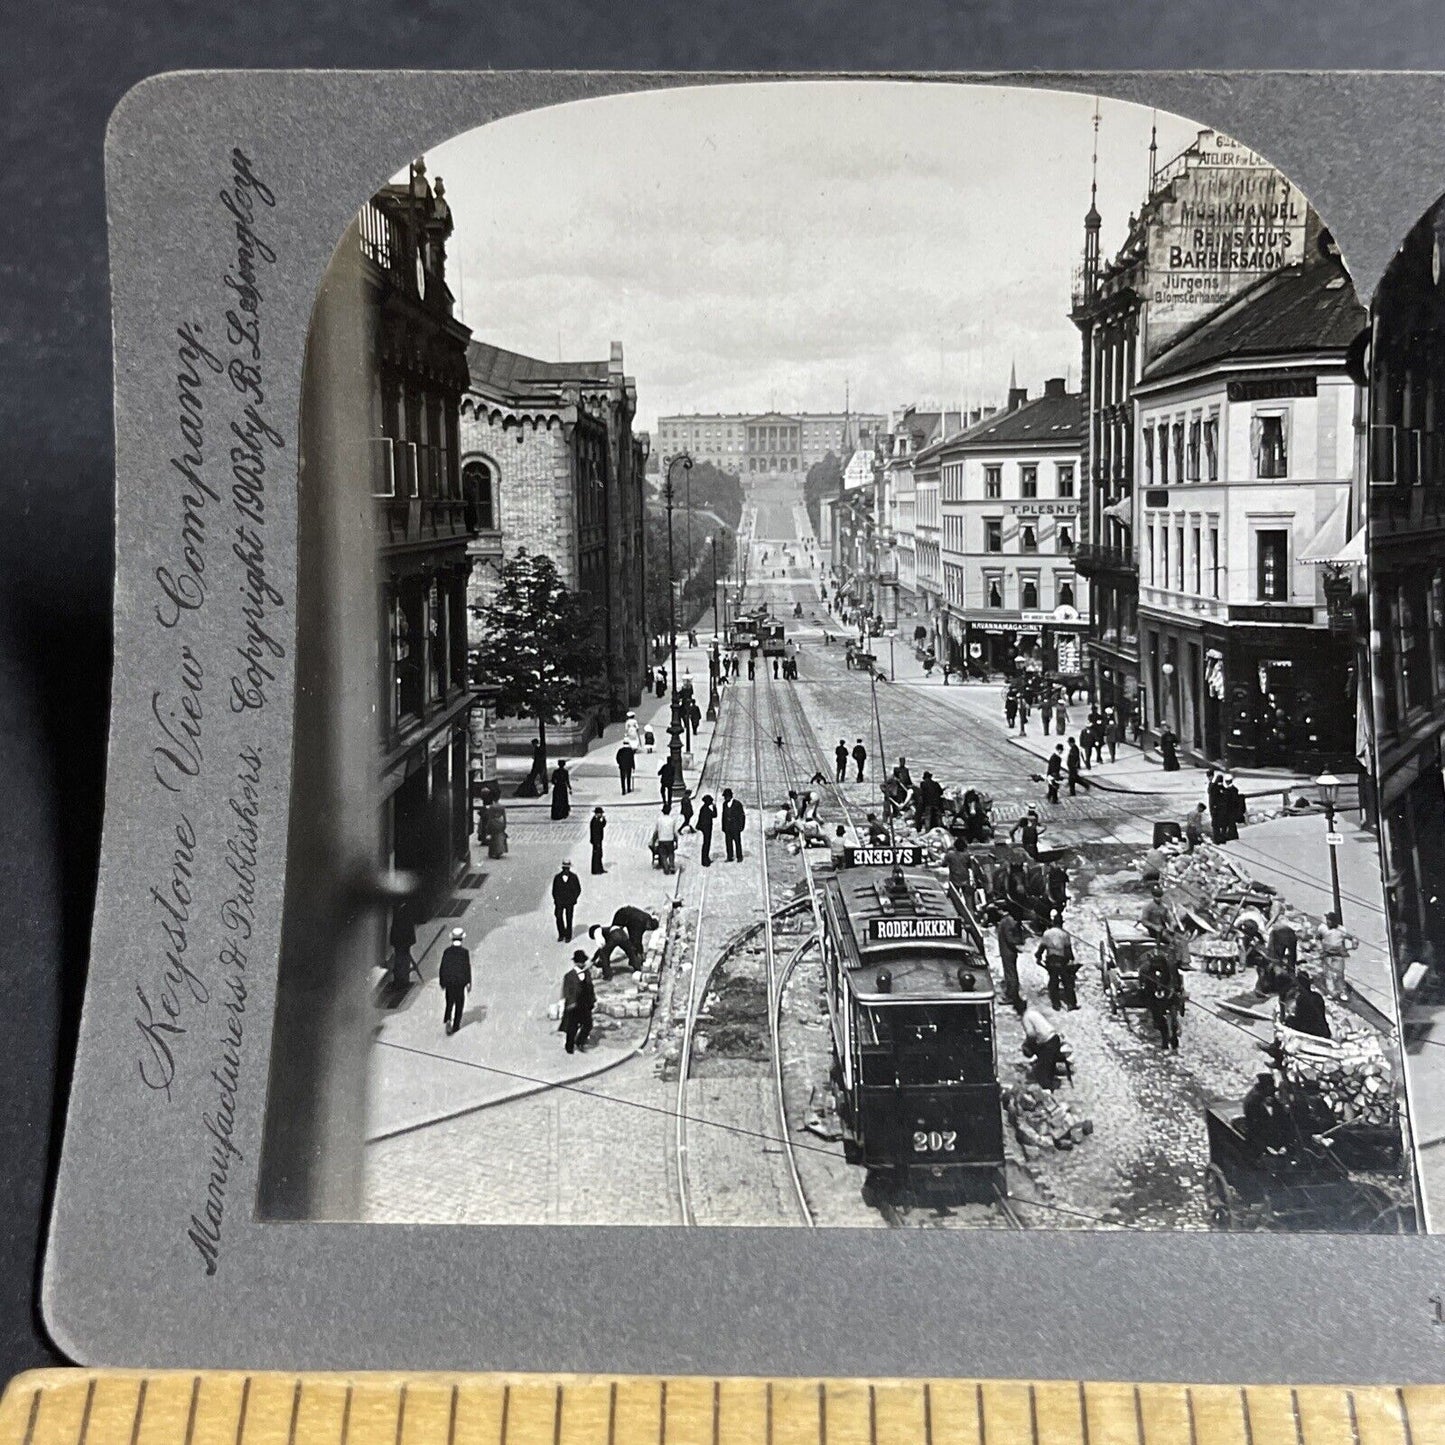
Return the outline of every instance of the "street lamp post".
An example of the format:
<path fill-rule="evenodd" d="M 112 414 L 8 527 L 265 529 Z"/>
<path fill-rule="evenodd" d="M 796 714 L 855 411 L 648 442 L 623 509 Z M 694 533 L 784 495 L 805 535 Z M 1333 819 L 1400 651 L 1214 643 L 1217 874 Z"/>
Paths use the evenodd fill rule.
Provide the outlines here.
<path fill-rule="evenodd" d="M 715 642 L 719 636 L 718 585 L 717 542 L 716 535 L 710 535 L 709 540 L 711 552 L 713 583 L 712 589 L 713 595 L 713 634 Z"/>
<path fill-rule="evenodd" d="M 1337 795 L 1341 785 L 1340 780 L 1330 773 L 1324 773 L 1315 779 L 1326 814 L 1327 838 L 1330 866 L 1333 909 L 1337 919 L 1343 924 L 1343 918 L 1337 856 L 1337 851 L 1342 839 L 1335 829 Z"/>
<path fill-rule="evenodd" d="M 675 492 L 672 476 L 674 467 L 680 465 L 689 473 L 693 464 L 689 453 L 682 452 L 664 461 L 665 483 L 663 493 L 667 516 L 669 583 L 668 593 L 669 613 L 669 639 L 671 659 L 671 685 L 669 739 L 669 756 L 674 786 L 680 789 L 683 785 L 683 729 L 677 679 L 676 582 L 673 531 L 673 511 L 675 503 Z"/>

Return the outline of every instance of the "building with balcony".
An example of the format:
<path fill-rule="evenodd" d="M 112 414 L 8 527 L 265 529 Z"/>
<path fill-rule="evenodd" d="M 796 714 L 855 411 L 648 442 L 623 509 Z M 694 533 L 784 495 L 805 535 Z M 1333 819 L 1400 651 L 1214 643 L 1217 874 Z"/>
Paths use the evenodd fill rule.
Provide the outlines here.
<path fill-rule="evenodd" d="M 1445 995 L 1445 777 L 1441 774 L 1445 746 L 1445 265 L 1445 202 L 1439 202 L 1413 228 L 1378 287 L 1372 302 L 1368 342 L 1365 469 L 1369 518 L 1369 592 L 1373 660 L 1375 769 L 1388 910 L 1393 924 L 1397 970 L 1418 959 L 1431 966 L 1421 997 L 1437 1004 Z"/>
<path fill-rule="evenodd" d="M 1262 279 L 1302 261 L 1311 212 L 1291 182 L 1262 158 L 1230 138 L 1207 128 L 1184 151 L 1157 170 L 1152 159 L 1145 200 L 1138 214 L 1129 217 L 1124 242 L 1109 260 L 1101 254 L 1102 221 L 1092 186 L 1082 264 L 1074 279 L 1071 315 L 1081 334 L 1085 428 L 1077 567 L 1091 588 L 1091 626 L 1083 651 L 1097 705 L 1114 708 L 1122 720 L 1149 722 L 1141 707 L 1138 637 L 1139 540 L 1131 527 L 1137 476 L 1132 390 L 1144 368 L 1195 325 Z"/>
<path fill-rule="evenodd" d="M 476 566 L 468 599 L 475 646 L 504 556 L 520 548 L 552 558 L 565 585 L 588 596 L 598 618 L 606 701 L 586 716 L 549 727 L 549 741 L 561 750 L 580 749 L 597 730 L 640 701 L 647 634 L 644 615 L 644 454 L 631 428 L 636 408 L 635 383 L 625 375 L 621 343 L 613 343 L 607 360 L 548 363 L 474 339 L 467 351 L 469 377 L 459 414 L 462 488 L 477 525 L 471 549 Z M 535 727 L 529 720 L 501 718 L 497 725 L 498 745 L 505 751 L 526 750 Z"/>
<path fill-rule="evenodd" d="M 406 182 L 385 186 L 363 210 L 359 223 L 371 371 L 371 502 L 375 515 L 379 590 L 376 712 L 379 725 L 381 796 L 380 843 L 382 866 L 402 870 L 432 870 L 443 852 L 455 871 L 469 858 L 469 716 L 476 701 L 467 661 L 467 584 L 482 517 L 463 490 L 458 437 L 459 406 L 468 382 L 467 349 L 470 333 L 453 315 L 453 298 L 445 280 L 446 242 L 454 228 L 441 179 L 429 183 L 423 161 L 412 165 Z"/>
<path fill-rule="evenodd" d="M 1364 325 L 1365 313 L 1327 237 L 1311 259 L 1263 280 L 1184 335 L 1146 368 L 1134 385 L 1136 480 L 1133 532 L 1139 539 L 1140 669 L 1150 733 L 1168 723 L 1191 758 L 1233 766 L 1355 771 L 1358 689 L 1350 595 L 1354 552 L 1363 561 L 1363 509 L 1354 486 L 1356 388 L 1346 369 L 1346 352 Z M 1344 580 L 1344 606 L 1332 606 L 1326 582 Z"/>
<path fill-rule="evenodd" d="M 1079 394 L 1068 392 L 1063 377 L 1046 381 L 1044 395 L 1030 400 L 1025 389 L 1011 386 L 1007 406 L 919 454 L 918 466 L 937 466 L 940 478 L 942 604 L 933 624 L 934 653 L 960 672 L 984 669 L 1011 673 L 1021 667 L 1076 674 L 1081 667 L 1081 641 L 1088 624 L 1087 592 L 1073 565 L 1084 422 Z"/>

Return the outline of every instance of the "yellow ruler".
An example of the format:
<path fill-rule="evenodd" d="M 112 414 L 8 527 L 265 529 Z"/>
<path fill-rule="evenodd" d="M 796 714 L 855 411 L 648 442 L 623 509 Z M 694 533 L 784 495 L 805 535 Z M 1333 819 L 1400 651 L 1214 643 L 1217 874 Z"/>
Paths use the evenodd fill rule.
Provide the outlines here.
<path fill-rule="evenodd" d="M 1055 1382 L 503 1375 L 202 1373 L 74 1369 L 35 1372 L 15 1378 L 0 1401 L 0 1445 L 614 1445 L 976 1445 L 1434 1445 L 1445 1440 L 1445 1387 L 1287 1387 Z"/>

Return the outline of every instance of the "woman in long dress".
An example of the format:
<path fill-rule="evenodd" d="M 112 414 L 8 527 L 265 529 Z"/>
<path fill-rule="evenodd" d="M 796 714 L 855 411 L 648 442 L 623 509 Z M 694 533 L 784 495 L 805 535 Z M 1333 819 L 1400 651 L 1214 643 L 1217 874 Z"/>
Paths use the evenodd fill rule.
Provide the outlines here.
<path fill-rule="evenodd" d="M 1161 731 L 1159 742 L 1160 750 L 1162 757 L 1164 771 L 1177 771 L 1181 769 L 1177 754 L 1178 737 L 1167 723 Z"/>
<path fill-rule="evenodd" d="M 565 761 L 560 761 L 552 776 L 552 790 L 551 819 L 556 820 L 566 819 L 570 813 L 570 794 L 572 786 L 571 777 L 567 770 Z"/>
<path fill-rule="evenodd" d="M 505 857 L 507 852 L 507 820 L 505 808 L 499 803 L 493 803 L 488 807 L 486 824 L 489 859 L 499 859 Z"/>
<path fill-rule="evenodd" d="M 636 752 L 641 750 L 641 742 L 640 731 L 635 712 L 628 712 L 624 730 L 624 742 Z"/>

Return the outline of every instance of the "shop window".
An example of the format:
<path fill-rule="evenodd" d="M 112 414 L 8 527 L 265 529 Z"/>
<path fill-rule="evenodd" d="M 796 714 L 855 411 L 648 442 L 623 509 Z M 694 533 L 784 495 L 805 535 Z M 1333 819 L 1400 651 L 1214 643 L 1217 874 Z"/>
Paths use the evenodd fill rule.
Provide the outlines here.
<path fill-rule="evenodd" d="M 1288 476 L 1287 436 L 1286 417 L 1285 413 L 1257 414 L 1252 421 L 1255 476 L 1261 479 L 1278 479 Z"/>
<path fill-rule="evenodd" d="M 1020 530 L 1021 551 L 1025 553 L 1036 553 L 1038 549 L 1036 528 L 1032 525 L 1023 525 Z"/>
<path fill-rule="evenodd" d="M 1001 466 L 989 466 L 984 468 L 984 489 L 985 499 L 1000 499 L 1002 494 L 1001 489 Z"/>
<path fill-rule="evenodd" d="M 1020 469 L 1020 496 L 1024 499 L 1037 499 L 1038 493 L 1038 470 L 1036 465 L 1022 465 Z"/>
<path fill-rule="evenodd" d="M 1261 601 L 1286 601 L 1288 597 L 1288 531 L 1284 529 L 1262 529 L 1256 533 L 1257 561 L 1257 598 Z"/>
<path fill-rule="evenodd" d="M 1057 496 L 1062 499 L 1072 499 L 1075 495 L 1075 468 L 1073 464 L 1059 464 L 1056 469 Z"/>
<path fill-rule="evenodd" d="M 1038 583 L 1036 579 L 1031 577 L 1027 577 L 1022 580 L 1021 589 L 1021 608 L 1025 610 L 1038 610 Z"/>
<path fill-rule="evenodd" d="M 1002 552 L 1002 519 L 985 519 L 985 552 L 998 553 Z"/>

